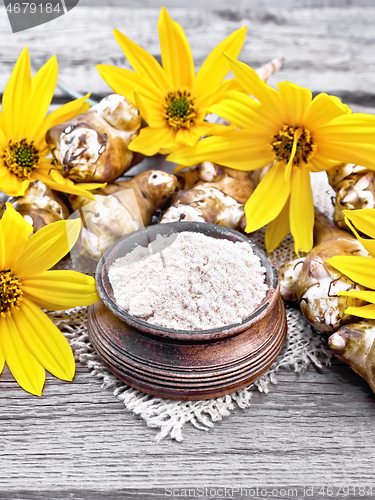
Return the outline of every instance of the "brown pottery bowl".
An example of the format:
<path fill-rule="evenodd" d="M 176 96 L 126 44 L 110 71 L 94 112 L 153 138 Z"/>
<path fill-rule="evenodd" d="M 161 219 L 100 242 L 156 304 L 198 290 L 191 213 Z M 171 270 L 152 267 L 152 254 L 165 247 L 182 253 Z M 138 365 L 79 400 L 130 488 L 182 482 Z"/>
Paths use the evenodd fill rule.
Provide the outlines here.
<path fill-rule="evenodd" d="M 179 222 L 150 226 L 127 235 L 110 248 L 99 262 L 96 273 L 97 288 L 101 301 L 89 308 L 88 323 L 89 337 L 98 354 L 112 373 L 127 384 L 142 391 L 159 397 L 182 400 L 197 400 L 223 396 L 245 387 L 260 377 L 268 368 L 279 354 L 285 340 L 287 327 L 285 309 L 279 294 L 278 273 L 263 251 L 244 235 L 236 231 L 209 223 L 191 222 Z M 138 245 L 146 247 L 160 234 L 165 236 L 184 231 L 199 232 L 211 237 L 233 241 L 248 242 L 266 270 L 267 295 L 255 310 L 241 323 L 213 329 L 195 331 L 170 329 L 153 325 L 130 315 L 116 304 L 107 271 L 114 261 L 130 252 Z"/>

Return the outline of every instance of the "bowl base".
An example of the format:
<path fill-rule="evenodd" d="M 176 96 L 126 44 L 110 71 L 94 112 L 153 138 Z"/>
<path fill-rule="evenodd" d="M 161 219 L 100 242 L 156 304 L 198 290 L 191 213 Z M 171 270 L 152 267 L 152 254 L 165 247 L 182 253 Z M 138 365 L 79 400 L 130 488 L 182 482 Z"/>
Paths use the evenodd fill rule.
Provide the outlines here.
<path fill-rule="evenodd" d="M 153 335 L 136 329 L 125 323 L 113 314 L 109 310 L 101 301 L 90 307 L 88 315 L 88 331 L 91 342 L 99 356 L 111 372 L 118 378 L 130 386 L 148 394 L 159 397 L 178 400 L 199 400 L 220 397 L 234 392 L 247 386 L 264 374 L 279 354 L 286 338 L 287 325 L 284 305 L 280 296 L 261 321 L 250 329 L 225 338 L 212 339 L 207 341 L 195 340 L 186 341 Z"/>

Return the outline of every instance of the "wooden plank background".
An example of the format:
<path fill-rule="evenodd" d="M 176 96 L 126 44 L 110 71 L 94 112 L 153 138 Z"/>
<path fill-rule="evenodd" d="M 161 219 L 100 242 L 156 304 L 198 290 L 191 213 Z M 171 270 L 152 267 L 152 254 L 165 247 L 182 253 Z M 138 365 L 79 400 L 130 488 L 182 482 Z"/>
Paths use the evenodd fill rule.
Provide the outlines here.
<path fill-rule="evenodd" d="M 43 397 L 37 398 L 22 392 L 5 368 L 0 384 L 0 499 L 26 499 L 167 498 L 165 488 L 204 487 L 251 488 L 255 486 L 271 488 L 298 487 L 298 498 L 305 498 L 303 487 L 315 486 L 313 498 L 323 498 L 318 487 L 335 485 L 334 496 L 344 496 L 338 487 L 351 486 L 349 498 L 370 498 L 375 495 L 374 472 L 374 437 L 375 397 L 367 385 L 346 366 L 336 363 L 319 371 L 311 368 L 299 377 L 287 371 L 279 375 L 279 383 L 268 396 L 254 392 L 252 408 L 245 410 L 237 410 L 207 433 L 187 428 L 184 443 L 177 443 L 168 439 L 158 444 L 153 441 L 156 431 L 145 426 L 142 420 L 125 412 L 122 405 L 90 375 L 86 367 L 78 364 L 76 380 L 71 385 L 48 377 Z M 357 111 L 373 112 L 375 105 L 375 2 L 371 0 L 271 0 L 262 2 L 250 0 L 189 0 L 147 1 L 127 0 L 81 0 L 78 6 L 66 15 L 45 25 L 13 35 L 4 9 L 0 4 L 0 92 L 4 89 L 14 64 L 23 47 L 27 44 L 35 66 L 41 66 L 53 53 L 58 57 L 61 80 L 81 92 L 91 91 L 96 97 L 106 95 L 110 90 L 97 74 L 95 64 L 103 63 L 126 66 L 126 61 L 112 34 L 113 28 L 118 28 L 158 58 L 160 54 L 156 27 L 161 5 L 166 5 L 173 18 L 181 23 L 189 38 L 197 68 L 213 47 L 234 30 L 246 24 L 249 33 L 240 59 L 255 66 L 282 55 L 286 60 L 283 68 L 270 83 L 287 79 L 311 88 L 315 92 L 323 91 L 339 95 Z M 352 487 L 372 486 L 374 492 L 362 494 Z M 57 92 L 56 102 L 64 99 L 62 92 Z M 269 498 L 286 498 L 281 493 Z"/>
<path fill-rule="evenodd" d="M 239 59 L 255 67 L 273 58 L 282 56 L 286 59 L 283 69 L 273 78 L 272 83 L 287 79 L 303 86 L 307 86 L 315 92 L 323 91 L 340 95 L 349 103 L 367 107 L 374 107 L 375 33 L 373 27 L 375 16 L 375 4 L 373 0 L 329 0 L 307 1 L 289 0 L 285 1 L 271 0 L 260 2 L 252 0 L 233 0 L 229 3 L 223 0 L 195 0 L 187 2 L 180 0 L 117 1 L 81 0 L 78 6 L 67 14 L 51 22 L 20 33 L 12 34 L 5 11 L 0 16 L 0 65 L 0 89 L 4 88 L 14 64 L 24 46 L 28 46 L 33 61 L 38 68 L 54 53 L 58 58 L 61 78 L 69 85 L 83 92 L 89 91 L 103 97 L 109 90 L 108 85 L 98 76 L 95 64 L 108 64 L 127 66 L 124 56 L 113 36 L 113 28 L 117 28 L 160 59 L 160 52 L 157 34 L 157 21 L 161 6 L 165 4 L 173 18 L 182 24 L 190 42 L 197 67 L 199 67 L 211 49 L 226 36 L 243 25 L 248 25 L 248 36 Z"/>

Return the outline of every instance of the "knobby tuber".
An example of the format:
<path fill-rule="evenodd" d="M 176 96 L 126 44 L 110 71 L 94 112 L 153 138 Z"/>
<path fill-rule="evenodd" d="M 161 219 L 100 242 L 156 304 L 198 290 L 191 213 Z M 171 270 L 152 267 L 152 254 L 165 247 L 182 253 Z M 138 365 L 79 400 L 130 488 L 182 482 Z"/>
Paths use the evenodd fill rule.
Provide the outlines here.
<path fill-rule="evenodd" d="M 365 289 L 340 273 L 325 261 L 335 255 L 356 255 L 369 256 L 361 244 L 349 233 L 338 228 L 322 214 L 316 211 L 314 234 L 315 245 L 305 258 L 301 258 L 283 265 L 279 271 L 280 283 L 281 287 L 280 292 L 283 300 L 298 301 L 302 312 L 307 320 L 320 332 L 328 333 L 336 331 L 343 324 L 353 321 L 354 317 L 345 314 L 345 309 L 351 306 L 361 306 L 367 302 L 351 297 L 337 297 L 338 291 L 358 290 Z"/>
<path fill-rule="evenodd" d="M 239 171 L 205 162 L 190 175 L 197 174 L 200 180 L 193 187 L 178 192 L 173 202 L 161 219 L 161 223 L 180 221 L 195 221 L 208 222 L 235 229 L 239 227 L 244 214 L 244 205 L 254 190 L 255 186 L 248 173 Z"/>
<path fill-rule="evenodd" d="M 350 231 L 350 229 L 345 221 L 344 210 L 353 210 L 367 208 L 375 208 L 375 172 L 358 165 L 352 164 L 342 164 L 327 171 L 329 183 L 336 193 L 334 219 L 335 223 L 341 228 Z"/>
<path fill-rule="evenodd" d="M 37 180 L 31 184 L 22 197 L 9 197 L 8 200 L 14 206 L 15 210 L 21 214 L 29 224 L 33 226 L 34 232 L 51 223 L 57 221 L 66 219 L 70 216 L 70 211 L 60 195 L 53 191 L 41 181 Z"/>
<path fill-rule="evenodd" d="M 340 328 L 338 331 L 331 335 L 328 342 L 335 355 L 341 360 L 350 365 L 353 370 L 366 380 L 375 394 L 375 321 L 368 320 L 364 320 L 359 322 L 346 325 Z"/>
<path fill-rule="evenodd" d="M 130 142 L 138 133 L 141 123 L 141 118 L 137 109 L 123 96 L 115 94 L 106 97 L 99 103 L 84 113 L 77 116 L 68 121 L 54 127 L 47 132 L 46 141 L 58 163 L 57 167 L 63 176 L 77 182 L 109 182 L 115 180 L 135 164 L 139 162 L 142 157 L 128 149 Z"/>
<path fill-rule="evenodd" d="M 93 202 L 87 198 L 70 195 L 69 199 L 73 210 L 79 212 L 84 224 L 77 243 L 76 252 L 90 259 L 97 261 L 106 250 L 114 243 L 127 234 L 150 224 L 152 216 L 155 210 L 165 205 L 176 189 L 177 181 L 175 176 L 161 171 L 149 170 L 135 176 L 130 180 L 115 182 L 93 192 L 97 201 Z"/>

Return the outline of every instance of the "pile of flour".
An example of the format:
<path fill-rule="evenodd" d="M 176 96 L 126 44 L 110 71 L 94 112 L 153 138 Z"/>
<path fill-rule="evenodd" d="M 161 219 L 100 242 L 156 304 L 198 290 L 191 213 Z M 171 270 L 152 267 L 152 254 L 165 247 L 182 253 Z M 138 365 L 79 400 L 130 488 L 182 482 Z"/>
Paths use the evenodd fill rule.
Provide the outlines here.
<path fill-rule="evenodd" d="M 166 237 L 160 236 L 146 248 L 139 246 L 125 256 L 116 260 L 109 269 L 109 279 L 113 289 L 116 303 L 131 315 L 144 320 L 154 325 L 181 330 L 205 330 L 240 323 L 249 316 L 266 295 L 268 288 L 265 282 L 265 270 L 247 242 L 233 242 L 223 239 L 218 239 L 194 232 L 182 232 Z"/>

